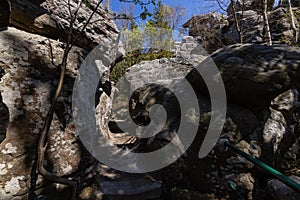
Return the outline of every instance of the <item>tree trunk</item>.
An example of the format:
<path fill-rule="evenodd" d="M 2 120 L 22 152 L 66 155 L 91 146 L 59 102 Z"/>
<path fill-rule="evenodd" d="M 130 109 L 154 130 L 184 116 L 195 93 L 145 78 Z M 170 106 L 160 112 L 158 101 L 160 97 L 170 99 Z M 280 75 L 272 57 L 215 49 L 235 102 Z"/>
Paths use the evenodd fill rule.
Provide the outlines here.
<path fill-rule="evenodd" d="M 264 24 L 265 34 L 265 38 L 267 45 L 272 45 L 271 33 L 270 30 L 268 17 L 267 13 L 268 7 L 268 2 L 267 0 L 263 0 L 263 18 Z"/>
<path fill-rule="evenodd" d="M 234 18 L 236 31 L 238 32 L 239 38 L 241 45 L 243 42 L 243 36 L 239 23 L 236 12 L 236 5 L 234 0 L 231 0 L 231 3 L 233 15 Z"/>
<path fill-rule="evenodd" d="M 291 4 L 291 0 L 287 0 L 288 11 L 291 22 L 291 27 L 294 33 L 294 42 L 297 43 L 298 41 L 298 29 L 297 29 L 294 15 Z"/>

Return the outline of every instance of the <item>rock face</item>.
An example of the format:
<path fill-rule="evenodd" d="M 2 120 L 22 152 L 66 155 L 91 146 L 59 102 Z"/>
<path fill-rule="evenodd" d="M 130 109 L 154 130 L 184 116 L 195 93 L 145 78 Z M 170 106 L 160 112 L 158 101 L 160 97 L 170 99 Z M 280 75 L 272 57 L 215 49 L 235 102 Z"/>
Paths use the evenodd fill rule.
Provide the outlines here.
<path fill-rule="evenodd" d="M 249 44 L 243 45 L 235 45 L 224 48 L 214 53 L 212 57 L 221 72 L 225 86 L 228 100 L 231 102 L 237 103 L 247 107 L 250 107 L 264 105 L 268 105 L 272 99 L 287 90 L 291 88 L 292 84 L 298 85 L 298 78 L 295 72 L 298 70 L 300 62 L 298 58 L 300 55 L 299 49 L 293 48 L 286 46 L 276 46 L 269 47 L 261 45 Z M 198 86 L 199 92 L 205 90 L 205 85 L 201 86 L 201 83 L 195 78 L 195 82 Z M 194 77 L 198 76 L 192 72 L 186 77 L 194 83 Z"/>
<path fill-rule="evenodd" d="M 262 9 L 262 1 L 258 0 L 237 0 L 235 4 L 235 8 L 237 12 L 241 11 L 252 10 L 261 11 Z M 268 0 L 267 2 L 268 6 L 268 10 L 271 10 L 273 8 L 275 1 L 276 0 Z M 226 10 L 229 15 L 232 15 L 233 11 L 232 10 L 232 2 L 231 2 Z"/>
<path fill-rule="evenodd" d="M 259 12 L 252 10 L 246 10 L 243 12 L 241 11 L 237 12 L 237 15 L 240 20 L 241 28 L 244 38 L 245 43 L 264 43 L 264 37 L 263 20 L 260 16 Z M 287 11 L 285 7 L 280 7 L 274 10 L 268 12 L 272 40 L 276 43 L 290 44 L 293 40 L 293 31 L 291 30 L 290 19 L 286 16 Z M 229 26 L 223 27 L 222 32 L 224 35 L 224 44 L 232 44 L 238 42 L 238 35 L 236 31 L 234 23 L 234 19 L 232 15 L 229 15 L 228 19 L 229 21 Z M 293 8 L 296 18 L 296 20 L 300 20 L 298 18 L 299 8 Z"/>
<path fill-rule="evenodd" d="M 224 150 L 223 142 L 227 139 L 248 154 L 259 159 L 269 165 L 283 171 L 290 171 L 298 156 L 297 150 L 299 114 L 298 106 L 299 102 L 298 92 L 299 88 L 294 88 L 298 83 L 299 78 L 296 72 L 299 68 L 300 49 L 281 45 L 276 45 L 271 47 L 255 44 L 247 44 L 243 45 L 233 45 L 222 49 L 210 55 L 220 70 L 225 86 L 229 104 L 224 128 L 217 144 L 207 157 L 199 159 L 198 154 L 203 138 L 207 131 L 211 116 L 210 101 L 203 80 L 200 80 L 196 74 L 196 70 L 192 69 L 185 77 L 192 85 L 197 94 L 201 113 L 198 132 L 195 140 L 185 155 L 172 165 L 154 174 L 154 176 L 159 177 L 168 182 L 171 187 L 179 183 L 185 187 L 191 184 L 199 191 L 205 192 L 209 191 L 222 197 L 235 198 L 235 194 L 229 188 L 228 184 L 232 183 L 236 186 L 243 197 L 247 199 L 255 199 L 262 196 L 271 197 L 259 191 L 266 190 L 265 179 L 267 175 L 256 169 L 254 165 L 236 153 Z M 138 76 L 146 66 L 154 64 L 155 68 L 147 67 L 149 74 L 155 73 L 159 64 L 168 69 L 173 67 L 174 74 L 177 66 L 165 59 L 153 60 L 130 67 L 125 75 L 129 83 L 135 88 L 143 87 L 134 92 L 132 100 L 135 106 L 132 110 L 134 117 L 140 121 L 148 121 L 150 107 L 154 104 L 150 97 L 154 97 L 156 103 L 162 104 L 172 116 L 159 134 L 148 140 L 138 140 L 138 146 L 141 142 L 145 148 L 141 150 L 146 152 L 158 149 L 167 144 L 174 135 L 180 123 L 180 114 L 178 110 L 178 102 L 173 101 L 175 95 L 159 89 L 155 92 L 156 84 L 141 86 L 146 83 L 144 77 L 139 80 L 133 78 Z M 166 82 L 169 81 L 175 83 L 171 72 Z M 203 67 L 203 62 L 195 67 Z M 189 69 L 189 65 L 179 67 Z M 189 105 L 189 99 L 184 103 Z"/>
<path fill-rule="evenodd" d="M 274 200 L 288 199 L 292 200 L 294 199 L 298 199 L 300 198 L 300 194 L 288 187 L 279 181 L 275 179 L 271 180 L 268 183 L 269 192 L 271 193 Z M 290 178 L 299 184 L 300 182 L 300 178 L 295 176 L 292 176 L 288 178 Z"/>
<path fill-rule="evenodd" d="M 142 62 L 129 69 L 125 76 L 126 81 L 129 82 L 132 89 L 136 89 L 146 84 L 175 79 L 179 79 L 185 77 L 190 71 L 192 69 L 201 63 L 202 61 L 207 55 L 203 48 L 199 45 L 195 39 L 189 36 L 185 36 L 181 42 L 177 42 L 174 47 L 171 51 L 176 54 L 175 58 L 169 58 L 159 59 L 148 62 Z"/>
<path fill-rule="evenodd" d="M 135 151 L 146 152 L 158 149 L 169 143 L 176 133 L 179 126 L 181 116 L 187 116 L 188 123 L 199 125 L 197 136 L 190 148 L 178 161 L 166 168 L 150 174 L 155 180 L 146 175 L 133 175 L 112 171 L 109 167 L 98 164 L 93 168 L 89 168 L 93 161 L 76 137 L 71 107 L 73 84 L 80 65 L 89 51 L 96 45 L 100 44 L 105 53 L 103 61 L 109 63 L 113 60 L 110 51 L 106 51 L 118 36 L 115 27 L 103 10 L 99 9 L 93 20 L 101 19 L 88 27 L 79 38 L 69 55 L 66 76 L 62 93 L 56 104 L 54 117 L 47 140 L 48 144 L 44 166 L 53 173 L 59 176 L 78 174 L 81 178 L 83 172 L 91 172 L 83 179 L 79 194 L 80 199 L 99 199 L 107 197 L 111 199 L 135 199 L 160 198 L 161 192 L 173 190 L 169 188 L 180 186 L 214 195 L 202 195 L 209 199 L 213 196 L 228 199 L 236 198 L 229 188 L 227 183 L 233 183 L 245 199 L 250 199 L 263 196 L 267 186 L 265 180 L 269 177 L 257 170 L 254 165 L 235 153 L 224 149 L 223 141 L 227 139 L 243 151 L 284 172 L 294 173 L 299 156 L 300 116 L 299 100 L 300 78 L 299 63 L 300 49 L 281 45 L 269 47 L 257 44 L 233 45 L 217 51 L 211 56 L 219 68 L 224 81 L 228 97 L 228 107 L 224 128 L 217 144 L 207 157 L 199 159 L 198 154 L 213 114 L 204 82 L 196 76 L 194 67 L 203 67 L 208 56 L 193 37 L 185 37 L 181 42 L 177 42 L 172 50 L 174 57 L 139 63 L 128 70 L 125 78 L 130 87 L 137 89 L 132 97 L 131 106 L 132 118 L 139 123 L 147 124 L 152 121 L 149 115 L 151 106 L 157 103 L 169 108 L 168 121 L 158 135 L 149 139 L 140 139 L 129 142 L 120 139 L 114 143 L 125 148 L 136 147 L 134 141 L 138 145 Z M 69 19 L 67 1 L 39 0 L 11 0 L 11 15 L 10 24 L 14 26 L 0 32 L 0 187 L 0 199 L 27 199 L 31 185 L 32 171 L 36 146 L 58 79 L 60 70 L 58 66 L 61 62 Z M 103 130 L 112 134 L 109 126 L 111 114 L 112 98 L 117 89 L 110 90 L 111 85 L 106 78 L 109 72 L 107 66 L 99 98 L 100 102 L 95 110 L 99 113 L 97 120 Z M 70 192 L 64 187 L 50 184 L 38 175 L 36 194 L 41 198 L 71 199 Z M 192 100 L 180 83 L 185 78 L 191 83 L 196 93 L 201 113 L 196 113 L 190 105 Z M 91 13 L 96 1 L 84 4 L 74 25 L 78 29 Z M 185 98 L 185 114 L 178 111 L 180 106 L 173 93 L 169 89 L 173 89 Z M 223 32 L 220 27 L 224 25 L 222 20 L 216 17 L 217 23 L 212 26 Z M 2 5 L 0 15 L 9 14 L 9 8 Z M 143 87 L 147 82 L 144 76 L 153 79 L 152 83 Z M 278 188 L 282 186 L 271 182 L 269 188 Z M 250 18 L 254 11 L 248 11 L 245 15 Z M 4 20 L 4 30 L 7 25 L 7 18 L 0 18 Z M 180 138 L 174 142 L 180 145 Z M 283 194 L 277 195 L 281 198 L 286 198 Z M 76 1 L 71 1 L 73 9 Z M 165 87 L 154 85 L 163 83 Z"/>
<path fill-rule="evenodd" d="M 1 79 L 2 102 L 3 108 L 1 114 L 4 118 L 1 122 L 1 127 L 5 125 L 5 116 L 9 116 L 9 122 L 7 128 L 5 139 L 0 145 L 1 155 L 1 166 L 0 195 L 2 199 L 12 199 L 15 197 L 26 195 L 30 184 L 30 172 L 33 162 L 32 157 L 35 152 L 36 141 L 41 131 L 45 117 L 50 105 L 50 101 L 59 75 L 59 69 L 53 65 L 51 60 L 49 42 L 47 38 L 21 31 L 14 28 L 10 28 L 6 31 L 0 32 L 0 57 L 1 69 L 4 70 L 4 75 Z M 78 170 L 81 159 L 81 151 L 78 144 L 73 144 L 74 136 L 74 125 L 71 121 L 71 101 L 70 97 L 76 72 L 80 64 L 87 52 L 85 50 L 75 47 L 70 54 L 68 64 L 67 80 L 57 106 L 58 108 L 49 133 L 48 165 L 56 174 L 61 175 L 68 174 Z M 50 39 L 53 48 L 54 64 L 58 64 L 61 59 L 63 50 L 61 47 L 63 44 Z M 13 174 L 19 174 L 15 177 Z"/>
<path fill-rule="evenodd" d="M 56 88 L 60 72 L 60 66 L 65 46 L 63 42 L 66 38 L 70 19 L 67 5 L 67 1 L 59 1 L 11 0 L 11 13 L 10 24 L 17 28 L 10 27 L 6 30 L 10 8 L 6 6 L 7 1 L 0 1 L 0 23 L 1 27 L 0 38 L 0 75 L 1 79 L 0 88 L 1 93 L 0 99 L 0 199 L 6 200 L 11 199 L 28 199 L 32 182 L 32 169 L 38 139 L 40 134 Z M 65 79 L 61 94 L 54 108 L 55 112 L 48 136 L 48 146 L 46 151 L 45 168 L 58 176 L 62 176 L 80 172 L 89 167 L 92 159 L 75 136 L 75 127 L 72 115 L 72 96 L 73 84 L 81 64 L 89 51 L 98 44 L 103 49 L 111 46 L 117 38 L 117 31 L 114 24 L 100 7 L 91 21 L 100 20 L 89 25 L 75 43 L 69 55 Z M 55 194 L 56 198 L 70 199 L 70 192 L 63 188 L 57 189 L 38 175 L 36 194 L 50 198 Z M 75 30 L 80 30 L 94 9 L 96 1 L 84 1 L 74 25 Z M 113 58 L 109 51 L 103 55 L 107 62 Z M 71 1 L 71 9 L 74 10 L 77 1 Z M 79 31 L 75 31 L 74 36 L 78 35 Z"/>
<path fill-rule="evenodd" d="M 210 53 L 214 51 L 219 48 L 224 47 L 222 40 L 222 37 L 220 33 L 221 28 L 227 25 L 227 16 L 222 14 L 212 13 L 207 13 L 209 14 L 198 15 L 193 17 L 187 22 L 182 26 L 185 28 L 189 28 L 189 35 L 195 37 L 196 37 L 197 41 Z"/>
<path fill-rule="evenodd" d="M 66 40 L 66 37 L 69 30 L 70 17 L 67 2 L 67 0 L 60 1 L 46 0 L 39 1 L 19 0 L 11 0 L 11 19 L 10 23 L 14 26 L 23 30 L 33 33 L 35 33 L 54 39 Z M 91 51 L 96 45 L 105 43 L 114 38 L 118 31 L 115 25 L 108 17 L 104 10 L 98 9 L 92 18 L 91 22 L 83 32 L 77 39 L 74 45 L 84 48 Z M 96 6 L 97 2 L 96 0 L 83 1 L 84 2 L 79 10 L 77 19 L 74 23 L 74 28 L 79 31 L 75 31 L 73 39 L 75 39 L 92 13 Z M 74 11 L 77 6 L 77 1 L 71 1 L 71 9 Z"/>
<path fill-rule="evenodd" d="M 292 7 L 300 7 L 300 1 L 298 0 L 291 0 Z M 283 7 L 287 6 L 287 2 L 289 1 L 286 0 L 282 0 L 281 3 L 281 5 L 278 5 Z"/>
<path fill-rule="evenodd" d="M 199 42 L 207 51 L 212 52 L 219 49 L 224 46 L 239 43 L 239 36 L 236 30 L 234 17 L 232 13 L 231 5 L 230 4 L 227 10 L 228 16 L 222 15 L 222 20 L 213 13 L 209 14 L 195 16 L 184 25 L 185 28 L 189 28 L 189 35 L 190 35 L 196 38 L 200 38 Z M 257 5 L 256 1 L 252 1 L 244 0 L 244 9 L 242 9 L 243 5 L 243 1 L 238 1 L 236 5 L 236 13 L 243 36 L 244 43 L 257 43 L 259 44 L 264 43 L 264 25 L 261 13 L 261 9 L 257 9 Z M 278 6 L 275 10 L 271 9 L 268 13 L 271 35 L 273 43 L 278 44 L 292 44 L 294 40 L 294 34 L 291 28 L 290 21 L 286 6 Z M 296 20 L 299 21 L 300 11 L 298 7 L 294 7 L 293 10 Z M 273 8 L 274 1 L 269 1 L 270 7 L 268 8 Z M 200 39 L 205 38 L 207 39 Z"/>

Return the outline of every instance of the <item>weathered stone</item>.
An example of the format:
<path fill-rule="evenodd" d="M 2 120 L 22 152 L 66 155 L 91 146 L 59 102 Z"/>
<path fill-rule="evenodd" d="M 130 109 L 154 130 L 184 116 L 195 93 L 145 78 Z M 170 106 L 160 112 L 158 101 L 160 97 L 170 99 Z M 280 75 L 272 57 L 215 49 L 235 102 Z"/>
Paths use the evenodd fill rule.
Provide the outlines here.
<path fill-rule="evenodd" d="M 264 126 L 263 137 L 264 142 L 267 143 L 274 143 L 272 144 L 273 148 L 273 152 L 276 152 L 281 141 L 283 137 L 287 130 L 287 124 L 283 115 L 278 111 L 271 109 L 271 114 L 269 118 L 266 122 Z"/>
<path fill-rule="evenodd" d="M 27 0 L 10 0 L 12 9 L 11 16 L 11 24 L 20 29 L 33 33 L 35 33 L 54 39 L 66 40 L 69 31 L 70 17 L 67 0 L 60 1 L 46 0 L 40 1 L 38 4 Z M 117 29 L 115 25 L 108 17 L 105 11 L 100 7 L 94 15 L 85 30 L 79 36 L 75 42 L 76 45 L 89 50 L 93 49 L 97 45 L 101 44 L 102 45 L 112 39 L 116 39 L 117 35 Z M 73 27 L 75 28 L 73 35 L 73 39 L 75 39 L 92 13 L 98 1 L 95 0 L 84 1 L 84 2 L 78 12 L 77 19 L 74 23 Z M 77 1 L 72 0 L 70 6 L 73 13 L 77 6 Z"/>
<path fill-rule="evenodd" d="M 197 94 L 201 112 L 198 132 L 194 142 L 185 155 L 172 165 L 158 172 L 154 175 L 171 185 L 182 184 L 192 185 L 202 192 L 226 191 L 229 181 L 236 183 L 241 190 L 242 195 L 250 199 L 255 198 L 256 182 L 265 176 L 258 171 L 253 173 L 253 164 L 232 151 L 224 151 L 223 143 L 226 138 L 244 152 L 272 166 L 278 158 L 274 151 L 279 152 L 285 148 L 294 145 L 284 141 L 283 137 L 286 133 L 286 127 L 287 121 L 279 111 L 283 111 L 285 107 L 292 110 L 296 104 L 296 96 L 286 92 L 299 82 L 298 74 L 299 58 L 299 49 L 280 45 L 270 47 L 259 45 L 244 44 L 246 45 L 234 45 L 216 52 L 212 56 L 222 74 L 230 103 L 228 109 L 226 120 L 220 139 L 209 155 L 203 159 L 198 158 L 199 148 L 207 131 L 211 113 L 210 102 L 201 81 L 197 76 L 190 78 L 195 68 L 186 77 L 190 80 Z M 194 51 L 181 44 L 191 44 L 192 37 L 187 37 L 181 42 L 177 42 L 178 47 L 174 50 L 175 58 L 168 59 L 164 58 L 153 61 L 146 61 L 129 68 L 125 75 L 126 83 L 134 91 L 129 104 L 132 120 L 138 124 L 146 125 L 152 122 L 149 116 L 149 108 L 155 104 L 163 104 L 172 117 L 168 119 L 168 124 L 156 135 L 150 139 L 137 139 L 138 152 L 147 152 L 159 149 L 168 143 L 176 133 L 176 129 L 180 124 L 179 120 L 180 115 L 178 102 L 174 101 L 174 94 L 170 93 L 168 89 L 176 90 L 184 97 L 185 91 L 180 82 L 192 67 L 197 66 L 204 56 L 200 53 L 192 56 L 187 60 L 182 59 Z M 278 131 L 274 129 L 275 125 L 281 127 L 280 135 L 276 135 Z M 176 178 L 169 176 L 170 172 L 176 174 Z M 147 84 L 151 78 L 153 84 Z M 123 102 L 126 108 L 129 102 Z M 274 110 L 269 110 L 270 103 Z M 159 84 L 166 87 L 159 87 L 155 84 Z M 189 47 L 197 48 L 196 44 Z M 190 104 L 188 98 L 185 104 Z M 261 177 L 256 178 L 256 173 Z M 193 118 L 192 114 L 188 117 Z"/>
<path fill-rule="evenodd" d="M 218 49 L 222 47 L 224 47 L 222 40 L 221 32 L 220 32 L 222 28 L 228 24 L 227 21 L 227 16 L 222 14 L 213 13 L 209 13 L 207 14 L 206 14 L 194 16 L 187 22 L 182 26 L 185 28 L 189 28 L 189 35 L 195 37 L 196 37 L 197 41 L 210 53 L 211 53 Z"/>
<path fill-rule="evenodd" d="M 237 0 L 239 1 L 234 1 L 235 3 L 235 9 L 238 13 L 238 11 L 242 11 L 253 10 L 262 11 L 263 7 L 262 6 L 262 1 L 258 0 Z M 267 6 L 268 10 L 272 10 L 272 9 L 274 5 L 275 0 L 268 0 L 267 2 Z M 232 15 L 233 14 L 232 7 L 232 2 L 231 2 L 228 7 L 226 11 L 227 11 L 228 15 Z"/>
<path fill-rule="evenodd" d="M 247 10 L 243 12 L 241 11 L 237 11 L 237 16 L 240 20 L 239 19 L 240 28 L 243 34 L 244 43 L 264 43 L 264 23 L 260 13 L 252 9 L 251 10 Z M 290 19 L 287 14 L 286 15 L 287 11 L 286 7 L 280 7 L 276 9 L 268 12 L 269 21 L 272 40 L 274 43 L 291 44 L 293 40 L 294 36 L 293 32 L 291 28 Z M 222 30 L 223 36 L 223 40 L 224 44 L 233 44 L 239 42 L 239 36 L 236 30 L 234 21 L 234 17 L 232 15 L 228 17 L 229 26 L 225 26 Z M 296 21 L 298 21 L 299 15 L 299 8 L 293 8 L 293 12 L 294 12 Z"/>
<path fill-rule="evenodd" d="M 228 109 L 227 114 L 239 128 L 242 136 L 245 137 L 246 137 L 253 133 L 253 131 L 259 127 L 259 122 L 256 116 L 249 110 L 237 105 L 228 105 Z"/>
<path fill-rule="evenodd" d="M 300 1 L 298 0 L 291 0 L 291 3 L 292 7 L 300 7 Z M 281 0 L 281 4 L 278 6 L 286 7 L 287 5 L 288 0 Z"/>
<path fill-rule="evenodd" d="M 300 55 L 299 49 L 280 45 L 275 45 L 270 47 L 261 45 L 249 44 L 243 45 L 233 45 L 222 49 L 216 52 L 211 56 L 213 60 L 218 67 L 225 85 L 228 101 L 233 102 L 248 107 L 269 105 L 272 99 L 287 90 L 291 88 L 292 83 L 299 84 L 298 72 L 300 62 L 298 58 Z M 199 78 L 195 68 L 185 77 L 193 84 L 195 84 L 196 91 L 200 93 L 206 90 L 205 85 Z M 207 64 L 203 62 L 204 63 L 197 67 L 203 67 Z"/>
<path fill-rule="evenodd" d="M 300 198 L 300 194 L 289 187 L 283 183 L 276 179 L 275 179 L 268 181 L 268 188 L 270 193 L 274 199 L 275 200 L 280 200 L 284 199 L 289 200 L 295 200 Z M 291 176 L 288 178 L 290 178 L 300 184 L 300 178 L 297 176 Z"/>
<path fill-rule="evenodd" d="M 258 11 L 248 10 L 243 12 L 241 11 L 237 12 L 237 16 L 240 20 L 239 19 L 240 28 L 242 31 L 244 43 L 260 43 L 264 41 L 263 38 L 263 20 L 257 12 Z M 239 41 L 239 36 L 235 26 L 234 20 L 234 16 L 229 16 L 228 18 L 229 24 L 229 26 L 225 26 L 222 30 L 223 35 L 224 37 L 223 39 L 225 44 L 231 44 L 238 43 Z"/>
<path fill-rule="evenodd" d="M 248 174 L 239 174 L 237 177 L 237 182 L 239 186 L 249 191 L 252 191 L 254 188 L 254 181 L 255 183 L 254 179 L 250 173 L 246 173 Z"/>
<path fill-rule="evenodd" d="M 6 116 L 7 118 L 9 113 L 9 121 L 5 139 L 0 145 L 1 174 L 0 187 L 1 199 L 10 199 L 17 195 L 26 194 L 30 185 L 30 176 L 36 142 L 42 128 L 44 120 L 50 105 L 50 100 L 53 95 L 53 89 L 56 86 L 60 71 L 57 67 L 52 64 L 49 42 L 50 41 L 53 48 L 53 61 L 57 66 L 60 62 L 63 54 L 62 43 L 37 35 L 32 34 L 12 28 L 8 28 L 8 30 L 0 32 L 0 59 L 1 67 L 5 72 L 0 85 L 2 98 L 2 111 L 7 106 L 9 112 L 0 112 L 4 117 L 1 122 L 1 135 L 5 129 Z M 81 162 L 81 150 L 78 145 L 78 143 L 74 143 L 74 125 L 70 118 L 71 114 L 71 95 L 74 79 L 80 64 L 86 54 L 86 50 L 74 47 L 69 56 L 67 68 L 66 79 L 62 94 L 59 99 L 60 109 L 56 109 L 51 129 L 49 133 L 47 153 L 47 163 L 45 166 L 54 173 L 60 175 L 66 175 L 76 171 L 82 166 Z"/>
<path fill-rule="evenodd" d="M 287 112 L 291 111 L 293 107 L 299 105 L 298 96 L 299 95 L 297 90 L 295 89 L 291 89 L 281 94 L 274 99 L 271 103 L 271 107 L 276 110 L 280 111 Z"/>
<path fill-rule="evenodd" d="M 222 15 L 218 18 L 215 13 L 210 14 L 195 16 L 188 21 L 184 26 L 185 28 L 189 28 L 189 35 L 197 38 L 200 44 L 211 53 L 218 49 L 228 45 L 239 43 L 239 35 L 236 29 L 234 17 L 231 13 L 228 16 Z M 263 19 L 259 11 L 250 6 L 249 9 L 245 9 L 244 11 L 238 10 L 236 13 L 243 36 L 243 43 L 265 43 L 264 34 L 264 24 Z M 268 11 L 268 15 L 272 40 L 274 44 L 293 44 L 294 38 L 294 34 L 291 27 L 290 18 L 287 14 L 288 12 L 286 7 L 278 7 L 277 9 Z M 293 10 L 296 22 L 300 20 L 300 11 L 298 7 L 294 7 Z M 254 1 L 246 1 L 250 3 Z"/>
<path fill-rule="evenodd" d="M 5 103 L 3 101 L 1 93 L 0 96 L 0 145 L 1 143 L 5 138 L 9 120 L 9 111 Z M 3 70 L 2 65 L 0 71 L 2 71 Z"/>

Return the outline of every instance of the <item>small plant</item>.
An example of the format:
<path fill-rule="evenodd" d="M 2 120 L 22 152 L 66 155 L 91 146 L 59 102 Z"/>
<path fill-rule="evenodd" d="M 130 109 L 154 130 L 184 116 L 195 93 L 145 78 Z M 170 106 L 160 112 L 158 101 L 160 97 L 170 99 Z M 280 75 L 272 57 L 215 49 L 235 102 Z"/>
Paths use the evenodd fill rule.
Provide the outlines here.
<path fill-rule="evenodd" d="M 127 53 L 126 57 L 121 61 L 115 64 L 115 66 L 113 66 L 113 69 L 110 75 L 110 80 L 115 82 L 116 83 L 125 73 L 128 68 L 143 61 L 149 61 L 162 58 L 168 58 L 173 57 L 173 53 L 169 52 L 170 51 L 162 50 L 156 51 L 153 49 L 149 49 L 146 53 L 144 49 L 143 53 L 141 50 L 135 50 L 137 51 Z"/>

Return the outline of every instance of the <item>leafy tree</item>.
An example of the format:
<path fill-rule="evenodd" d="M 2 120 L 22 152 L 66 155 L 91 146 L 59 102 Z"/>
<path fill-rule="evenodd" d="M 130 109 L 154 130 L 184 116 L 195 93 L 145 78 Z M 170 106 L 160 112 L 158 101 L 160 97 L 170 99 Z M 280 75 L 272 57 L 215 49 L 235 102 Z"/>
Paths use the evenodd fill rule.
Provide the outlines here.
<path fill-rule="evenodd" d="M 165 20 L 167 19 L 167 14 L 166 9 L 167 11 L 167 6 L 163 5 L 160 0 L 158 0 L 158 2 L 154 9 L 153 14 L 153 18 L 147 21 L 144 28 L 145 28 L 145 42 L 148 46 L 155 47 L 158 49 L 164 49 L 164 48 L 169 46 L 173 36 L 172 32 L 172 28 L 169 21 Z"/>

